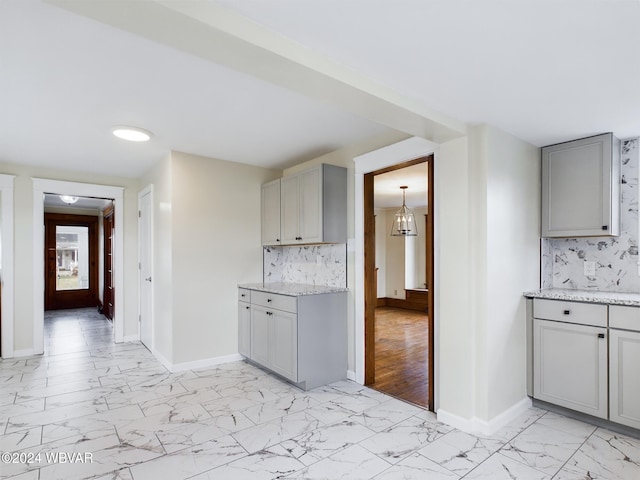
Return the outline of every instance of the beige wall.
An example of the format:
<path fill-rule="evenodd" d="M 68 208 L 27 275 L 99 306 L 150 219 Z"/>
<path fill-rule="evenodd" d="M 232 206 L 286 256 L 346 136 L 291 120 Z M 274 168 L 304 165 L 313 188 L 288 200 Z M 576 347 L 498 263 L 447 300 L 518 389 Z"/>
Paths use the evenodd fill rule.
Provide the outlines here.
<path fill-rule="evenodd" d="M 29 350 L 33 348 L 33 256 L 33 190 L 32 177 L 47 179 L 124 187 L 124 225 L 125 233 L 124 250 L 125 280 L 123 296 L 124 310 L 124 335 L 133 335 L 137 330 L 137 271 L 137 197 L 138 181 L 133 179 L 66 171 L 39 167 L 18 165 L 7 162 L 0 162 L 0 173 L 15 175 L 14 194 L 15 247 L 14 252 L 15 278 L 15 289 L 14 350 L 18 352 L 22 350 Z"/>
<path fill-rule="evenodd" d="M 237 353 L 237 284 L 262 281 L 262 250 L 260 234 L 261 213 L 260 202 L 262 184 L 282 175 L 282 171 L 266 169 L 173 151 L 168 159 L 157 165 L 143 177 L 142 185 L 154 184 L 154 276 L 157 280 L 154 284 L 154 350 L 172 365 L 189 362 L 204 361 Z"/>
<path fill-rule="evenodd" d="M 172 153 L 173 310 L 173 364 L 228 355 L 237 354 L 237 284 L 262 281 L 261 210 L 261 184 L 281 176 L 281 171 L 267 169 L 176 152 Z"/>

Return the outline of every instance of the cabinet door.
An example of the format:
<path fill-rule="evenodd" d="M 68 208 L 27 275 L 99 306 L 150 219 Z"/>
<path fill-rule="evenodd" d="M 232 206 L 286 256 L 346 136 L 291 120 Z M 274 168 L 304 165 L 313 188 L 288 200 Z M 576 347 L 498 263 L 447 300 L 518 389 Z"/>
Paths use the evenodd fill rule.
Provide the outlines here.
<path fill-rule="evenodd" d="M 616 163 L 620 159 L 615 153 L 616 142 L 611 134 L 606 134 L 542 148 L 542 237 L 610 236 L 619 234 L 619 217 L 618 213 L 619 195 L 618 185 L 619 167 Z"/>
<path fill-rule="evenodd" d="M 640 375 L 637 370 L 640 363 L 640 332 L 633 332 L 611 329 L 610 334 L 610 420 L 619 423 L 640 429 Z"/>
<path fill-rule="evenodd" d="M 281 182 L 279 179 L 262 185 L 261 194 L 261 208 L 262 218 L 261 229 L 262 245 L 280 245 L 281 225 Z"/>
<path fill-rule="evenodd" d="M 281 178 L 281 239 L 283 244 L 291 244 L 300 243 L 299 226 L 299 177 L 295 174 L 294 176 Z"/>
<path fill-rule="evenodd" d="M 534 319 L 534 397 L 538 399 L 603 418 L 607 418 L 607 355 L 606 328 L 570 324 L 559 322 Z"/>
<path fill-rule="evenodd" d="M 238 352 L 245 357 L 251 357 L 251 308 L 249 303 L 240 301 L 238 304 Z"/>
<path fill-rule="evenodd" d="M 271 330 L 271 364 L 270 368 L 275 372 L 295 382 L 298 382 L 297 375 L 297 315 L 276 310 L 268 311 Z"/>
<path fill-rule="evenodd" d="M 250 329 L 250 337 L 251 359 L 256 362 L 266 367 L 270 368 L 270 363 L 269 352 L 270 346 L 269 317 L 264 309 L 251 306 Z"/>
<path fill-rule="evenodd" d="M 322 167 L 320 166 L 299 174 L 300 204 L 300 221 L 299 236 L 304 243 L 308 243 L 323 242 L 323 182 Z"/>

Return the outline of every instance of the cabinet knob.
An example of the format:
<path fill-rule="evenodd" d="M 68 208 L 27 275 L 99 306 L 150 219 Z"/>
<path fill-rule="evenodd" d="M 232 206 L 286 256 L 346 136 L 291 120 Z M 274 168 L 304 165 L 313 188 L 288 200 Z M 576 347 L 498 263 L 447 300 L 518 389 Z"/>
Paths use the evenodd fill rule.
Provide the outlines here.
<path fill-rule="evenodd" d="M 571 311 L 569 310 L 564 310 L 563 313 L 565 315 L 570 315 L 571 313 Z"/>
<path fill-rule="evenodd" d="M 608 230 L 608 226 L 607 225 L 603 225 L 605 226 L 602 226 L 602 230 L 604 231 Z"/>
<path fill-rule="evenodd" d="M 245 310 L 246 308 L 247 310 L 251 308 L 249 306 L 245 306 Z"/>
<path fill-rule="evenodd" d="M 273 314 L 273 312 L 268 312 L 267 310 L 266 314 L 269 316 L 272 316 Z"/>
<path fill-rule="evenodd" d="M 603 333 L 599 333 L 598 336 L 598 338 L 603 339 L 605 338 L 605 334 Z"/>
<path fill-rule="evenodd" d="M 278 238 L 277 237 L 276 242 L 280 242 L 280 239 Z"/>
<path fill-rule="evenodd" d="M 269 303 L 273 302 L 272 301 L 272 299 L 268 298 L 267 301 Z"/>
<path fill-rule="evenodd" d="M 245 294 L 241 294 L 241 297 L 245 298 L 243 297 L 247 296 Z"/>

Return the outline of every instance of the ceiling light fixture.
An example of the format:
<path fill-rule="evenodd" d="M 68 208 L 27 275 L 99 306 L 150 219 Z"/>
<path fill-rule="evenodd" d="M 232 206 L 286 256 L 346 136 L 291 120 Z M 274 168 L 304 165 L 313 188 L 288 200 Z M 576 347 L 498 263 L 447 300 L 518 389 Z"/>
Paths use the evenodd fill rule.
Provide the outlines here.
<path fill-rule="evenodd" d="M 395 215 L 393 225 L 392 224 L 391 236 L 418 236 L 414 213 L 406 207 L 405 196 L 407 186 L 401 186 L 403 194 L 403 199 L 402 206 Z"/>
<path fill-rule="evenodd" d="M 112 128 L 112 134 L 121 139 L 136 142 L 144 142 L 149 140 L 153 135 L 151 132 L 141 128 L 128 126 L 116 126 Z"/>
<path fill-rule="evenodd" d="M 79 197 L 75 196 L 65 195 L 60 195 L 60 199 L 65 203 L 69 205 L 74 204 L 79 200 Z"/>

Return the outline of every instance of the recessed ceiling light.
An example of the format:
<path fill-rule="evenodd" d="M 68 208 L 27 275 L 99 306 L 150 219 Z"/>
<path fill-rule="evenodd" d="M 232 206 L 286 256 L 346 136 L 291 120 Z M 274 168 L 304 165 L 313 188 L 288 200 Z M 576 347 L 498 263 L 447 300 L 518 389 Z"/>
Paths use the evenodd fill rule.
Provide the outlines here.
<path fill-rule="evenodd" d="M 67 204 L 73 204 L 79 201 L 79 197 L 75 196 L 65 195 L 60 195 L 60 199 Z"/>
<path fill-rule="evenodd" d="M 148 141 L 154 135 L 148 131 L 141 128 L 128 126 L 116 126 L 112 128 L 112 133 L 117 137 L 126 140 L 136 142 L 141 142 Z"/>

